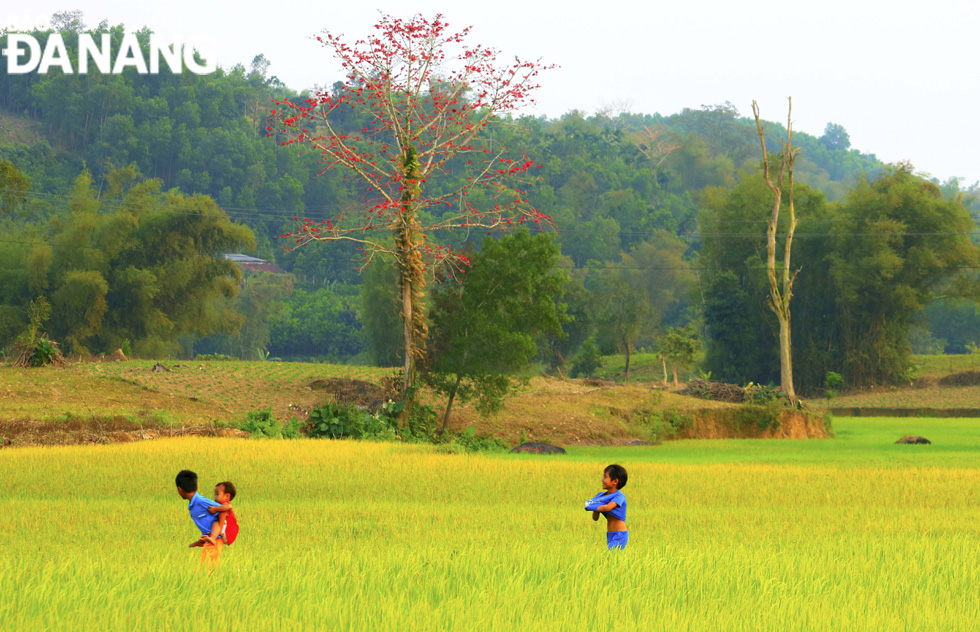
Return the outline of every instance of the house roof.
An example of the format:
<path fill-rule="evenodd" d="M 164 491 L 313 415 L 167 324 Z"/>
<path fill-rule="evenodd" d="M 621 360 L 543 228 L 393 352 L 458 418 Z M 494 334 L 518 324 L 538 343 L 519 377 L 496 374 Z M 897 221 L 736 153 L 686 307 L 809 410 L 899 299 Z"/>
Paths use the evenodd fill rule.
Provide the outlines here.
<path fill-rule="evenodd" d="M 263 271 L 278 274 L 284 274 L 285 271 L 275 264 L 259 258 L 242 254 L 228 253 L 221 256 L 227 260 L 234 262 L 244 271 L 252 272 L 259 271 Z"/>

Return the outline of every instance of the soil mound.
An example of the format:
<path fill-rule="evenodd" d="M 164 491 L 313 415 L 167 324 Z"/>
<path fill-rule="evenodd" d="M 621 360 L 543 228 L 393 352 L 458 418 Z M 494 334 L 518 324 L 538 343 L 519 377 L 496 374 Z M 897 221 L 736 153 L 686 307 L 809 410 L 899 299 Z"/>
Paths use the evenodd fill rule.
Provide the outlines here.
<path fill-rule="evenodd" d="M 895 442 L 897 444 L 931 444 L 932 442 L 926 438 L 921 436 L 917 436 L 905 435 Z"/>

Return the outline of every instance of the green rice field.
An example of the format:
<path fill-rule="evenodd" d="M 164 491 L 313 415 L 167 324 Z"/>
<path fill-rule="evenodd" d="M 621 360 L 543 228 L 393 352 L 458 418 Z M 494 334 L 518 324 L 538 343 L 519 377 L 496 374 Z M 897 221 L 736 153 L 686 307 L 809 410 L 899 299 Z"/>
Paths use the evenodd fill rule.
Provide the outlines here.
<path fill-rule="evenodd" d="M 0 449 L 0 629 L 11 630 L 760 630 L 976 630 L 980 596 L 980 419 L 835 419 L 836 440 L 682 440 L 649 447 L 577 447 L 558 457 L 499 454 L 449 455 L 430 446 L 309 440 L 273 441 L 202 438 L 164 439 L 122 445 Z M 221 567 L 210 573 L 198 567 L 199 550 L 186 547 L 197 535 L 172 480 L 182 467 L 197 471 L 207 496 L 217 481 L 231 478 L 240 492 L 234 503 L 242 529 L 237 542 L 223 553 Z M 582 503 L 598 491 L 603 467 L 613 461 L 626 466 L 630 540 L 626 551 L 606 551 L 603 521 L 594 524 Z M 906 433 L 928 436 L 932 446 L 893 445 Z"/>

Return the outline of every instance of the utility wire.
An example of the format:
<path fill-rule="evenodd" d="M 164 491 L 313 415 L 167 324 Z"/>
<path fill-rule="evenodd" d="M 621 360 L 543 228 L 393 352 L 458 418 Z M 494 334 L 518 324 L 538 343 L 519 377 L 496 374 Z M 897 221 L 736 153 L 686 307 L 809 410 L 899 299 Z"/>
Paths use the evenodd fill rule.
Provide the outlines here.
<path fill-rule="evenodd" d="M 585 266 L 555 266 L 560 269 L 574 270 L 578 269 L 599 270 L 621 270 L 690 271 L 694 272 L 712 270 L 708 268 L 698 268 L 686 266 L 623 266 L 619 265 L 599 266 Z M 980 266 L 961 266 L 859 266 L 835 267 L 835 269 L 862 270 L 980 270 Z M 55 248 L 102 250 L 101 247 L 69 244 L 54 244 L 49 242 L 0 239 L 0 243 L 36 246 L 45 245 Z"/>
<path fill-rule="evenodd" d="M 284 210 L 252 208 L 246 207 L 217 207 L 231 216 L 249 219 L 290 221 L 290 216 L 298 217 L 297 213 Z M 147 203 L 122 200 L 95 200 L 102 207 L 109 207 L 109 210 L 142 210 L 147 208 Z M 802 218 L 799 223 L 845 223 L 887 221 L 902 221 L 889 218 L 821 219 L 810 220 Z M 191 215 L 204 215 L 209 214 L 196 209 L 196 205 L 170 205 L 165 208 L 170 212 Z M 40 198 L 56 198 L 62 200 L 72 200 L 75 196 L 63 194 L 35 192 L 27 191 L 24 195 Z M 713 219 L 709 221 L 727 224 L 767 224 L 767 220 Z M 318 213 L 303 213 L 301 217 L 315 221 L 335 219 L 336 215 L 325 215 Z M 634 232 L 624 231 L 619 234 L 625 235 L 652 235 L 656 229 Z M 971 219 L 980 222 L 980 215 L 971 215 Z M 591 229 L 578 232 L 592 234 L 595 230 Z M 562 233 L 572 233 L 572 229 L 558 231 Z M 980 233 L 949 233 L 947 234 L 980 234 Z M 619 222 L 613 218 L 598 218 L 599 220 L 608 219 Z M 874 233 L 849 233 L 853 234 L 876 234 Z M 359 211 L 349 211 L 355 214 Z"/>

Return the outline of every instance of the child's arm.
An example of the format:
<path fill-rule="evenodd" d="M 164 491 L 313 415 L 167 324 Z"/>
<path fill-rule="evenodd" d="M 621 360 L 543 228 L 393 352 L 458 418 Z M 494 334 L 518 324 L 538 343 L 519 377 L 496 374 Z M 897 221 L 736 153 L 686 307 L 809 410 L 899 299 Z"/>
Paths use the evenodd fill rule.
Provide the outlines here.
<path fill-rule="evenodd" d="M 217 506 L 208 507 L 209 513 L 214 514 L 220 512 L 226 512 L 232 510 L 233 506 L 230 503 Z"/>
<path fill-rule="evenodd" d="M 595 521 L 598 521 L 600 516 L 601 515 L 599 511 L 593 511 L 592 519 Z"/>
<path fill-rule="evenodd" d="M 614 501 L 598 507 L 595 511 L 600 513 L 609 511 L 619 505 Z"/>

